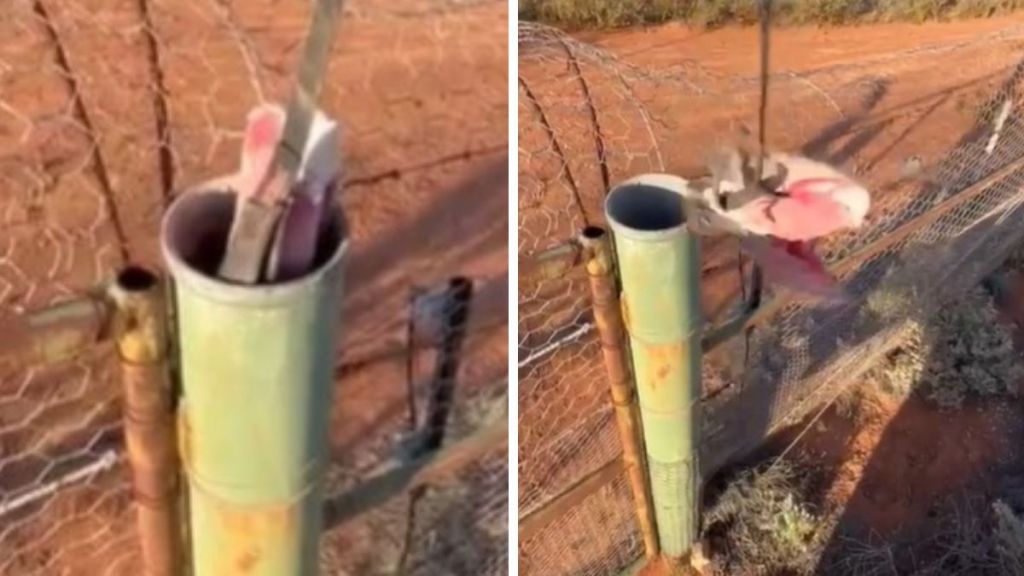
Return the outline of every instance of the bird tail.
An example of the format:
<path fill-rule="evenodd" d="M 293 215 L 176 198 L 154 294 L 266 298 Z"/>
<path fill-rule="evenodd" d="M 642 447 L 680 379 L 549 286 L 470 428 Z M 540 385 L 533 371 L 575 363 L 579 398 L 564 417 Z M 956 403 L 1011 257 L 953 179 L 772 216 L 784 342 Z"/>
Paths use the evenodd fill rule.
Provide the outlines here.
<path fill-rule="evenodd" d="M 741 241 L 741 248 L 749 254 L 762 269 L 766 280 L 770 283 L 785 290 L 800 294 L 815 301 L 824 301 L 832 303 L 842 303 L 848 301 L 849 296 L 833 275 L 826 268 L 823 262 L 814 251 L 812 242 L 794 242 L 759 236 L 748 236 Z"/>

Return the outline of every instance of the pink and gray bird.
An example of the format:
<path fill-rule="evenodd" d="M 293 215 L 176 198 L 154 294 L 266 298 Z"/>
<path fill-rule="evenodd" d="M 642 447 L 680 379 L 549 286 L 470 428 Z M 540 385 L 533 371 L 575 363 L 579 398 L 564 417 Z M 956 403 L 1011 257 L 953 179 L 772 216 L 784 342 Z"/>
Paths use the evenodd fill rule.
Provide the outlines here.
<path fill-rule="evenodd" d="M 711 226 L 740 236 L 742 248 L 760 265 L 768 281 L 786 288 L 818 298 L 843 299 L 844 293 L 812 248 L 815 240 L 841 230 L 858 228 L 864 223 L 871 203 L 870 195 L 866 188 L 827 164 L 799 156 L 775 153 L 765 158 L 765 172 L 759 187 L 754 189 L 751 165 L 737 153 L 720 164 L 714 187 L 704 188 L 700 193 L 710 210 L 698 228 Z M 742 202 L 732 202 L 734 196 L 743 196 Z"/>
<path fill-rule="evenodd" d="M 334 189 L 338 173 L 337 126 L 320 113 L 315 117 L 296 181 L 286 199 L 271 198 L 267 195 L 276 188 L 267 184 L 273 178 L 282 177 L 273 164 L 275 153 L 282 137 L 285 123 L 285 112 L 281 107 L 271 104 L 262 104 L 249 111 L 242 147 L 239 172 L 213 182 L 213 187 L 233 189 L 241 202 L 247 200 L 267 204 L 286 200 L 287 207 L 278 226 L 270 259 L 268 274 L 270 280 L 286 280 L 300 276 L 309 271 L 315 257 L 317 243 L 327 212 L 326 207 Z"/>

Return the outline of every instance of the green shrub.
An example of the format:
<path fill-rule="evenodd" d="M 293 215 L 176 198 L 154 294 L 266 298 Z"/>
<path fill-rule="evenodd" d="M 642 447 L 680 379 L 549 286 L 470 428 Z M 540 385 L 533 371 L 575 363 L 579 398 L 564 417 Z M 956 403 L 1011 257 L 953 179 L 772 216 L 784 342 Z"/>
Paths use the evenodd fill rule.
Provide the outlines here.
<path fill-rule="evenodd" d="M 1009 329 L 1002 324 L 988 294 L 980 288 L 976 288 L 963 298 L 942 307 L 937 315 L 926 323 L 913 325 L 904 339 L 869 375 L 886 392 L 903 396 L 918 391 L 943 408 L 959 408 L 967 398 L 1015 395 L 1017 383 L 1024 379 L 1024 372 Z"/>
<path fill-rule="evenodd" d="M 723 534 L 728 547 L 728 553 L 716 559 L 729 565 L 720 567 L 726 574 L 812 574 L 831 531 L 831 523 L 817 515 L 803 502 L 797 472 L 784 459 L 761 471 L 746 471 L 729 484 L 716 503 L 705 515 L 707 530 Z"/>

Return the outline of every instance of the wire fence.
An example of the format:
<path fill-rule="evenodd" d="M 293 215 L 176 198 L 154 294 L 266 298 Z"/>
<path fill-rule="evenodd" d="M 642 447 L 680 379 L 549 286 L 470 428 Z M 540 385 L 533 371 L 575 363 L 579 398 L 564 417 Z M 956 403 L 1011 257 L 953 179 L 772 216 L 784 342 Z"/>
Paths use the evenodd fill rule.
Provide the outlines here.
<path fill-rule="evenodd" d="M 871 27 L 832 31 L 829 39 L 775 33 L 780 58 L 771 78 L 768 139 L 771 148 L 798 152 L 842 166 L 868 185 L 875 201 L 866 227 L 828 239 L 818 249 L 854 297 L 849 305 L 819 306 L 770 292 L 748 335 L 723 344 L 706 356 L 703 381 L 704 429 L 701 456 L 705 477 L 758 446 L 769 433 L 795 422 L 865 370 L 905 326 L 974 284 L 1001 262 L 1024 236 L 1020 223 L 1024 166 L 1024 109 L 1020 97 L 1024 26 L 991 23 L 972 32 L 911 38 L 868 49 Z M 564 247 L 584 226 L 603 223 L 603 197 L 616 182 L 643 172 L 666 171 L 687 176 L 701 175 L 704 155 L 712 146 L 749 141 L 756 123 L 758 87 L 754 56 L 735 64 L 722 54 L 750 54 L 721 45 L 755 47 L 754 30 L 723 32 L 719 44 L 658 32 L 613 35 L 609 51 L 535 23 L 519 25 L 519 267 L 532 273 L 519 279 L 519 442 L 520 518 L 551 518 L 520 537 L 520 567 L 525 575 L 615 575 L 643 554 L 628 486 L 621 472 L 590 481 L 621 453 L 588 300 L 585 275 Z M 709 321 L 721 320 L 741 298 L 741 262 L 736 241 L 711 239 L 703 243 L 702 303 Z M 812 65 L 791 54 L 822 52 L 826 41 L 833 50 Z"/>
<path fill-rule="evenodd" d="M 505 213 L 506 184 L 496 184 L 507 149 L 507 4 L 490 0 L 347 1 L 321 105 L 343 124 L 344 187 L 341 200 L 350 220 L 353 245 L 332 419 L 329 497 L 335 497 L 405 454 L 410 398 L 430 396 L 438 338 L 408 336 L 412 288 L 441 286 L 449 276 L 469 276 L 476 286 L 444 443 L 472 437 L 507 401 L 507 319 L 493 301 L 505 288 L 506 250 L 494 243 L 496 214 Z M 308 20 L 309 3 L 268 0 L 137 1 L 10 0 L 0 12 L 0 314 L 23 313 L 70 298 L 103 281 L 127 263 L 159 266 L 157 235 L 162 210 L 179 190 L 235 169 L 246 112 L 259 101 L 286 99 Z M 138 574 L 139 562 L 131 488 L 123 460 L 118 374 L 112 346 L 104 344 L 56 365 L 0 364 L 0 575 Z M 498 574 L 506 572 L 507 451 L 499 442 L 477 462 L 463 466 L 444 482 L 431 484 L 327 530 L 321 548 L 324 573 L 337 574 Z M 466 228 L 449 225 L 457 206 L 466 212 Z M 463 188 L 477 193 L 467 202 Z"/>

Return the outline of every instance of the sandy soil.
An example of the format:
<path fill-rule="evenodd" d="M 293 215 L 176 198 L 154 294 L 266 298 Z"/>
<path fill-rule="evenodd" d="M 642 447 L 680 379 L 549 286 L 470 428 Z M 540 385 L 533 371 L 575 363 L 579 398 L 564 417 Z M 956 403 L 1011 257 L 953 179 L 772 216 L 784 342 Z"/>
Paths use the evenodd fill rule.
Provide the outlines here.
<path fill-rule="evenodd" d="M 234 169 L 246 110 L 262 98 L 283 99 L 306 23 L 305 4 L 272 1 L 184 3 L 162 0 L 139 4 L 99 0 L 84 2 L 18 2 L 0 18 L 0 311 L 28 310 L 95 284 L 125 261 L 158 264 L 156 234 L 163 205 L 181 189 Z M 457 274 L 472 278 L 476 286 L 469 334 L 459 382 L 459 398 L 500 397 L 507 365 L 507 6 L 501 2 L 367 2 L 348 3 L 322 104 L 344 127 L 345 188 L 342 199 L 351 226 L 352 244 L 332 432 L 338 482 L 349 481 L 392 450 L 393 434 L 405 423 L 405 322 L 413 287 L 436 287 Z M 54 368 L 7 367 L 0 383 L 0 496 L 42 481 L 29 471 L 45 467 L 36 462 L 9 463 L 45 433 L 87 460 L 112 442 L 91 436 L 117 418 L 116 389 L 106 353 Z M 137 574 L 130 499 L 120 474 L 105 474 L 81 487 L 66 490 L 0 530 L 0 561 L 1 574 Z M 363 524 L 332 531 L 332 544 L 349 535 L 336 573 L 387 556 L 390 536 Z M 51 414 L 19 420 L 34 401 L 47 402 Z M 38 448 L 35 460 L 48 462 L 67 452 Z M 432 354 L 419 351 L 422 373 Z M 367 544 L 372 536 L 386 541 L 375 550 Z"/>
<path fill-rule="evenodd" d="M 984 513 L 995 497 L 1019 504 L 1019 482 L 1024 469 L 1024 456 L 1018 440 L 1024 432 L 1024 416 L 1019 397 L 970 402 L 955 412 L 943 410 L 915 395 L 904 401 L 879 390 L 875 384 L 867 383 L 852 387 L 854 401 L 842 402 L 847 408 L 831 407 L 816 421 L 802 423 L 776 437 L 765 449 L 768 454 L 792 446 L 788 458 L 813 478 L 804 495 L 815 509 L 827 514 L 839 511 L 839 523 L 825 554 L 847 554 L 846 543 L 838 534 L 877 543 L 887 542 L 897 546 L 893 562 L 904 571 L 944 551 L 931 548 L 933 539 L 947 530 L 951 514 L 959 514 L 961 523 L 973 521 L 965 515 Z M 1004 321 L 1016 325 L 1015 338 L 1021 343 L 1020 319 L 1024 313 L 1024 291 L 1017 290 L 1016 301 L 1003 310 Z"/>
<path fill-rule="evenodd" d="M 520 54 L 520 218 L 520 256 L 556 244 L 576 233 L 583 224 L 603 222 L 601 201 L 606 186 L 641 172 L 662 170 L 687 175 L 700 174 L 703 155 L 710 145 L 751 140 L 741 132 L 756 128 L 757 94 L 756 29 L 729 29 L 703 33 L 672 24 L 650 29 L 581 35 L 616 58 L 577 48 L 572 59 L 556 41 Z M 769 145 L 775 149 L 796 150 L 829 161 L 855 174 L 873 190 L 876 203 L 870 222 L 885 222 L 906 205 L 960 140 L 975 132 L 978 115 L 1020 58 L 1009 48 L 1022 46 L 1020 35 L 997 39 L 992 35 L 1015 29 L 1024 19 L 1017 16 L 983 21 L 919 25 L 893 25 L 832 29 L 792 29 L 773 32 L 773 76 L 769 110 Z M 520 505 L 532 507 L 597 467 L 615 450 L 610 417 L 595 423 L 594 406 L 606 406 L 606 393 L 599 367 L 599 349 L 591 338 L 553 354 L 545 364 L 520 372 Z M 584 284 L 577 279 L 534 285 L 529 302 L 520 295 L 520 352 L 537 349 L 551 340 L 555 328 L 575 319 L 586 306 Z M 709 241 L 704 246 L 702 295 L 707 316 L 717 319 L 738 296 L 736 246 L 730 242 Z M 609 540 L 600 538 L 572 552 L 577 568 L 605 555 Z M 915 155 L 924 159 L 924 177 L 907 181 L 899 174 L 905 162 Z M 832 257 L 843 254 L 845 238 L 823 243 L 822 251 Z M 535 557 L 537 566 L 545 565 L 544 552 L 521 549 L 521 558 Z M 731 361 L 726 350 L 709 358 L 717 366 Z M 572 453 L 555 449 L 571 436 Z M 963 425 L 984 426 L 987 417 L 981 416 Z M 612 504 L 593 502 L 594 510 L 612 510 Z"/>
<path fill-rule="evenodd" d="M 969 407 L 953 417 L 916 398 L 904 403 L 871 390 L 858 408 L 858 421 L 853 423 L 834 412 L 825 417 L 799 449 L 799 461 L 826 470 L 823 497 L 828 507 L 842 507 L 848 520 L 871 528 L 883 537 L 891 537 L 901 530 L 913 531 L 927 525 L 944 499 L 968 488 L 979 490 L 987 472 L 1002 460 L 1016 457 L 1015 439 L 1021 431 L 1024 417 L 1016 406 L 1005 403 Z"/>

